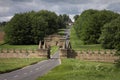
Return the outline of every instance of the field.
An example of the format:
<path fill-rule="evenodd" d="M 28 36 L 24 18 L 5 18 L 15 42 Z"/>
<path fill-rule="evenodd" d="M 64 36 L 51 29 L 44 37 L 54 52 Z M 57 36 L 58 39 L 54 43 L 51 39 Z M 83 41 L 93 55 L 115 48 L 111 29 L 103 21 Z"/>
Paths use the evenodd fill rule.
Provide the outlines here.
<path fill-rule="evenodd" d="M 28 65 L 33 64 L 42 60 L 44 59 L 42 58 L 0 58 L 0 73 L 2 73 L 12 71 L 18 69 L 19 69 Z"/>
<path fill-rule="evenodd" d="M 76 50 L 103 50 L 103 49 L 100 44 L 96 44 L 88 45 L 84 45 L 82 41 L 80 41 L 75 32 L 74 28 L 72 26 L 71 30 L 70 37 L 71 44 L 73 49 Z"/>
<path fill-rule="evenodd" d="M 120 70 L 116 68 L 115 67 L 114 65 L 110 63 L 106 63 L 94 62 L 82 61 L 75 59 L 63 59 L 62 62 L 63 63 L 59 66 L 55 68 L 47 74 L 42 77 L 37 79 L 38 80 L 119 80 L 120 78 Z"/>

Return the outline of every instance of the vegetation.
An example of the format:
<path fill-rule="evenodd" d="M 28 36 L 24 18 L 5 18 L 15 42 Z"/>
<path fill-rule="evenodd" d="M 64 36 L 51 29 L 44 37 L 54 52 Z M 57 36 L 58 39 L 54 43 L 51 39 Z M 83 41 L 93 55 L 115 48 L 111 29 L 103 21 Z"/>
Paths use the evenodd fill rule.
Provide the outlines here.
<path fill-rule="evenodd" d="M 11 71 L 22 68 L 28 65 L 36 63 L 44 59 L 40 58 L 0 58 L 0 73 L 8 72 Z"/>
<path fill-rule="evenodd" d="M 82 41 L 77 37 L 76 32 L 73 26 L 71 29 L 70 37 L 70 41 L 73 49 L 76 50 L 98 50 L 103 49 L 101 46 L 101 44 L 94 44 L 88 45 L 84 45 L 83 41 Z"/>
<path fill-rule="evenodd" d="M 113 64 L 107 63 L 94 62 L 82 61 L 74 59 L 63 59 L 62 62 L 62 64 L 54 69 L 44 76 L 36 80 L 49 80 L 47 79 L 52 80 L 119 80 L 120 76 L 119 77 L 120 73 L 120 70 L 116 68 L 115 68 Z"/>
<path fill-rule="evenodd" d="M 65 28 L 61 29 L 59 29 L 57 34 L 60 35 L 65 35 Z"/>
<path fill-rule="evenodd" d="M 79 15 L 75 15 L 74 18 L 75 22 L 79 17 Z"/>
<path fill-rule="evenodd" d="M 5 37 L 5 41 L 9 43 L 10 44 L 17 45 L 21 45 L 25 44 L 23 45 L 34 44 L 38 44 L 39 42 L 39 40 L 44 40 L 42 39 L 46 36 L 54 33 L 57 32 L 58 29 L 65 27 L 68 20 L 70 20 L 69 16 L 65 15 L 66 14 L 58 16 L 57 17 L 56 13 L 45 10 L 42 10 L 38 12 L 31 11 L 31 12 L 16 14 L 6 26 L 5 31 L 6 35 Z"/>
<path fill-rule="evenodd" d="M 101 31 L 103 27 L 105 24 L 110 22 L 115 19 L 120 15 L 111 11 L 105 10 L 100 11 L 96 10 L 89 9 L 91 10 L 87 10 L 82 13 L 76 21 L 74 26 L 76 31 L 77 36 L 81 39 L 79 40 L 82 40 L 84 44 L 98 44 L 99 42 L 99 40 L 98 40 L 101 34 Z"/>
<path fill-rule="evenodd" d="M 58 51 L 59 47 L 57 46 L 52 46 L 51 49 L 51 54 L 53 54 Z"/>
<path fill-rule="evenodd" d="M 4 29 L 4 28 L 7 23 L 8 22 L 0 22 L 0 32 L 5 30 Z"/>
<path fill-rule="evenodd" d="M 104 26 L 102 30 L 102 34 L 100 38 L 100 41 L 102 45 L 104 48 L 113 49 L 114 47 L 114 49 L 119 47 L 116 47 L 120 45 L 120 17 L 118 17 L 118 18 L 105 25 Z"/>
<path fill-rule="evenodd" d="M 38 47 L 38 45 L 12 45 L 6 44 L 4 45 L 0 45 L 0 49 L 37 49 Z"/>

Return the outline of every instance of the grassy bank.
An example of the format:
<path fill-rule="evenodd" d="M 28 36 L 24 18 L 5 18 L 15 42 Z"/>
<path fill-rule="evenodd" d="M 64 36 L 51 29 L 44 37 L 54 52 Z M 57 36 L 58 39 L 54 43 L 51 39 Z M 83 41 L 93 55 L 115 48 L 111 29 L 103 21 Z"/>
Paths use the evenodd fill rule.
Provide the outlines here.
<path fill-rule="evenodd" d="M 5 45 L 0 45 L 0 48 L 3 49 L 38 49 L 38 45 L 15 45 L 3 44 Z"/>
<path fill-rule="evenodd" d="M 84 45 L 82 41 L 78 38 L 75 31 L 73 27 L 71 29 L 70 38 L 71 44 L 73 49 L 76 50 L 98 50 L 103 49 L 100 44 L 96 44 L 88 45 Z"/>
<path fill-rule="evenodd" d="M 58 52 L 58 48 L 60 47 L 56 46 L 52 46 L 51 49 L 51 54 L 54 54 L 57 50 Z"/>
<path fill-rule="evenodd" d="M 59 35 L 65 35 L 65 29 L 59 29 L 57 33 Z"/>
<path fill-rule="evenodd" d="M 62 62 L 63 63 L 59 66 L 55 68 L 47 74 L 46 75 L 42 77 L 37 79 L 38 80 L 119 80 L 120 78 L 120 70 L 116 69 L 113 64 L 108 63 L 92 62 L 82 61 L 74 59 L 63 59 Z"/>
<path fill-rule="evenodd" d="M 28 65 L 33 64 L 42 60 L 45 60 L 41 58 L 0 58 L 0 73 L 8 72 L 11 71 L 24 67 Z"/>

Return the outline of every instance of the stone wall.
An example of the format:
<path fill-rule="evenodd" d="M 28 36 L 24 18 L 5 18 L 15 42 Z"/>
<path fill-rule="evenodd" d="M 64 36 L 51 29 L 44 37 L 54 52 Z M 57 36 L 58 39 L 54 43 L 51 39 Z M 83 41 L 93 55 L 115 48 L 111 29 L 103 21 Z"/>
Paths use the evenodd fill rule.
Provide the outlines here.
<path fill-rule="evenodd" d="M 94 61 L 105 62 L 113 62 L 119 58 L 120 57 L 115 56 L 115 51 L 114 50 L 112 51 L 103 51 L 105 50 L 101 51 L 77 51 L 64 49 L 60 49 L 60 57 L 63 58 L 74 58 L 82 60 Z"/>
<path fill-rule="evenodd" d="M 40 49 L 42 50 L 33 50 L 35 51 L 31 50 L 1 50 L 0 53 L 0 58 L 47 58 L 47 51 L 49 50 L 45 49 Z"/>

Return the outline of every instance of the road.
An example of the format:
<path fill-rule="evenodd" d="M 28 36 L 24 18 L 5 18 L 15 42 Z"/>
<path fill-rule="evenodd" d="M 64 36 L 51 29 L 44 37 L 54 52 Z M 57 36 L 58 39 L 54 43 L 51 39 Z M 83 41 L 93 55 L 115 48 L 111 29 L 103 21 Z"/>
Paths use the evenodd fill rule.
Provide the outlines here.
<path fill-rule="evenodd" d="M 35 79 L 41 76 L 42 76 L 55 67 L 61 64 L 60 57 L 59 59 L 59 54 L 57 51 L 52 57 L 51 59 L 43 61 L 33 65 L 29 66 L 26 67 L 19 70 L 14 71 L 9 73 L 1 74 L 0 75 L 0 80 L 37 80 Z"/>

